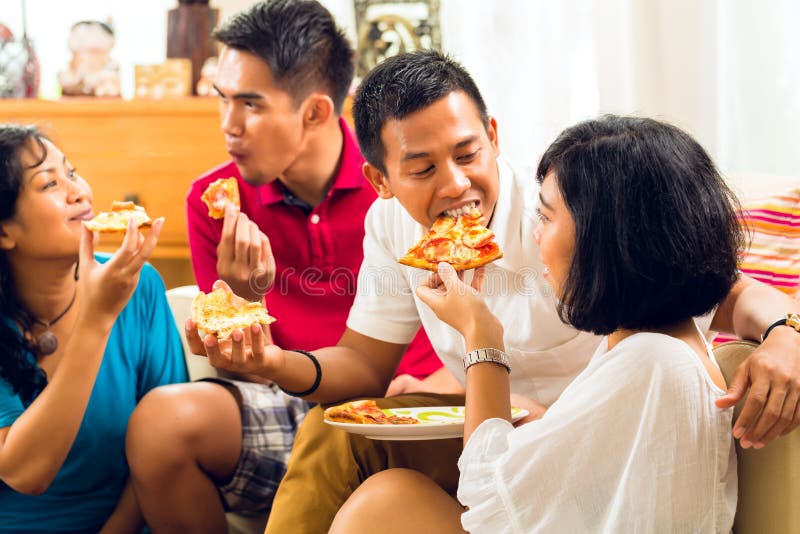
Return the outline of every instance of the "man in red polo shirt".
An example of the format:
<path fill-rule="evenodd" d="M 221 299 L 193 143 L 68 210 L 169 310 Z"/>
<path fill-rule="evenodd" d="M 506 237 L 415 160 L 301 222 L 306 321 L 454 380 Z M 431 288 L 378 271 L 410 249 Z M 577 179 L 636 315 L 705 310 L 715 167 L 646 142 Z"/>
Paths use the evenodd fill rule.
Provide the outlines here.
<path fill-rule="evenodd" d="M 377 194 L 362 175 L 363 160 L 351 131 L 339 115 L 353 76 L 353 51 L 326 9 L 314 0 L 272 0 L 260 3 L 230 19 L 214 32 L 223 45 L 214 87 L 220 96 L 221 126 L 232 161 L 210 171 L 193 184 L 187 199 L 189 238 L 196 279 L 201 290 L 208 292 L 219 277 L 239 295 L 252 301 L 264 298 L 271 315 L 279 319 L 269 329 L 274 342 L 302 351 L 335 344 L 342 335 L 355 292 L 357 275 L 363 258 L 364 217 Z M 266 515 L 285 469 L 296 429 L 310 407 L 305 400 L 285 393 L 276 386 L 239 377 L 161 388 L 144 398 L 131 419 L 127 450 L 132 480 L 147 524 L 155 531 L 198 532 L 225 531 L 224 510 Z M 404 376 L 391 385 L 394 393 L 423 388 L 431 392 L 461 388 L 443 367 L 421 329 L 397 371 Z M 228 207 L 223 221 L 210 219 L 200 196 L 213 180 L 235 176 L 240 187 L 241 211 Z"/>

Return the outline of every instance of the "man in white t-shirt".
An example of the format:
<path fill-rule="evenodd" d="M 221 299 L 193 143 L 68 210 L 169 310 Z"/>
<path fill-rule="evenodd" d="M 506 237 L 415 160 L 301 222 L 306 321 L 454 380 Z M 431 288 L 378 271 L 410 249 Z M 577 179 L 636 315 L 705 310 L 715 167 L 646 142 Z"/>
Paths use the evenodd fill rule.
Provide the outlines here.
<path fill-rule="evenodd" d="M 309 352 L 286 351 L 267 343 L 258 327 L 235 334 L 224 348 L 211 335 L 201 341 L 195 330 L 187 333 L 194 352 L 206 353 L 214 366 L 238 372 L 255 373 L 278 383 L 284 390 L 312 402 L 329 403 L 355 397 L 381 397 L 412 334 L 423 324 L 440 359 L 463 382 L 464 341 L 456 332 L 440 322 L 415 296 L 415 289 L 429 273 L 395 263 L 441 213 L 473 203 L 493 228 L 504 257 L 487 267 L 484 289 L 488 306 L 504 325 L 505 345 L 510 353 L 512 404 L 531 409 L 533 418 L 540 415 L 587 363 L 600 339 L 565 326 L 558 318 L 549 286 L 543 280 L 533 232 L 537 192 L 534 177 L 521 174 L 499 157 L 498 130 L 469 74 L 456 62 L 435 52 L 426 51 L 389 58 L 363 80 L 354 107 L 357 136 L 367 162 L 363 172 L 380 196 L 366 216 L 365 254 L 347 329 L 338 345 Z M 266 533 L 326 532 L 337 510 L 357 486 L 371 474 L 390 467 L 410 467 L 426 474 L 455 495 L 461 440 L 404 441 L 372 441 L 323 424 L 320 407 L 311 410 L 299 430 L 286 475 L 277 493 Z M 733 385 L 726 401 L 734 404 L 749 383 L 758 391 L 743 429 L 749 432 L 751 443 L 776 437 L 779 432 L 797 425 L 793 417 L 800 391 L 781 376 L 800 376 L 800 335 L 791 328 L 776 328 L 762 348 L 743 364 L 742 376 Z M 798 309 L 798 305 L 777 291 L 742 277 L 713 317 L 710 327 L 748 338 L 758 338 L 777 317 Z M 383 407 L 463 404 L 463 395 L 420 394 L 395 396 L 378 402 Z M 792 414 L 787 420 L 758 413 L 764 401 Z"/>

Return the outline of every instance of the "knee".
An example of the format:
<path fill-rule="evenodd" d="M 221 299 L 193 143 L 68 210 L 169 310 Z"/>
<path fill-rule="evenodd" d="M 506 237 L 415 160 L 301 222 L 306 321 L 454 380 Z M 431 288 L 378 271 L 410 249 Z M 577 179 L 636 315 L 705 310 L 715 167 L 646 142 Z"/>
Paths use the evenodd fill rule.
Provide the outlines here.
<path fill-rule="evenodd" d="M 404 502 L 420 488 L 421 481 L 424 477 L 412 470 L 401 468 L 395 468 L 383 471 L 373 475 L 366 479 L 347 500 L 337 513 L 331 531 L 336 533 L 352 531 L 362 531 L 356 526 L 374 524 L 382 517 L 389 517 L 398 502 Z"/>
<path fill-rule="evenodd" d="M 155 461 L 160 463 L 184 460 L 191 460 L 190 445 L 195 436 L 202 432 L 201 408 L 196 401 L 191 388 L 194 384 L 176 384 L 156 388 L 147 393 L 135 408 L 129 420 L 126 438 L 126 452 L 132 469 L 142 462 L 152 465 Z"/>

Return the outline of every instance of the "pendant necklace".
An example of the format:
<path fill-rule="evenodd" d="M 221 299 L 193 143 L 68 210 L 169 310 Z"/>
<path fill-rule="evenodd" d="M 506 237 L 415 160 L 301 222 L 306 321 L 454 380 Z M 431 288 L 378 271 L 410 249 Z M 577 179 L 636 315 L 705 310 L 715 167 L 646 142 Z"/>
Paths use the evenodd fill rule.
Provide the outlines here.
<path fill-rule="evenodd" d="M 45 332 L 36 338 L 33 344 L 33 349 L 39 356 L 46 356 L 55 352 L 58 347 L 58 340 L 55 334 L 50 331 L 51 326 L 55 324 L 68 313 L 75 301 L 77 293 L 77 284 L 71 299 L 66 308 L 52 320 L 48 322 L 43 321 L 29 313 L 29 316 L 34 322 L 45 327 Z"/>

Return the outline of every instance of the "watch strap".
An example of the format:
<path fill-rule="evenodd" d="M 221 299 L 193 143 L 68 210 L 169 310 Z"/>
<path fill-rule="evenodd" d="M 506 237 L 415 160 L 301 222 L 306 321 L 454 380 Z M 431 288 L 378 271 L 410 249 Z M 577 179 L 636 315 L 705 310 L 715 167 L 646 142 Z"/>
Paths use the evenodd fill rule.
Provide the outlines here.
<path fill-rule="evenodd" d="M 761 337 L 761 341 L 763 342 L 774 328 L 780 326 L 788 326 L 792 328 L 800 334 L 800 314 L 794 313 L 789 313 L 784 317 L 776 321 L 769 326 Z"/>
<path fill-rule="evenodd" d="M 468 352 L 463 358 L 463 363 L 465 372 L 470 366 L 480 363 L 488 362 L 497 364 L 503 366 L 510 374 L 510 362 L 507 354 L 499 349 L 491 348 L 482 348 Z"/>

